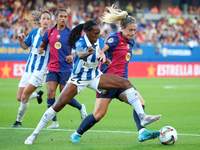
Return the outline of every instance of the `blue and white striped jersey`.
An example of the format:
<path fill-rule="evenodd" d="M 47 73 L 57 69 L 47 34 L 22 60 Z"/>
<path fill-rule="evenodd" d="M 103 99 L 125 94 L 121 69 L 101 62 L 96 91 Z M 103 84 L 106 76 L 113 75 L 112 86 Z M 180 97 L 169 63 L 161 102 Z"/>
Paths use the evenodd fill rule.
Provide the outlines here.
<path fill-rule="evenodd" d="M 40 55 L 38 53 L 38 47 L 39 47 L 42 40 L 43 35 L 40 34 L 40 32 L 41 28 L 36 28 L 35 30 L 34 28 L 26 38 L 24 41 L 26 44 L 26 45 L 30 47 L 31 49 L 28 60 L 26 65 L 25 72 L 31 73 L 36 70 L 37 71 L 42 71 L 46 72 L 47 66 L 49 59 L 49 52 L 50 48 L 46 46 L 44 53 Z"/>
<path fill-rule="evenodd" d="M 96 77 L 101 72 L 99 69 L 99 61 L 97 58 L 97 56 L 101 54 L 104 45 L 104 41 L 100 36 L 98 39 L 96 43 L 96 46 L 93 46 L 91 44 L 88 39 L 86 35 L 86 34 L 80 38 L 75 44 L 75 51 L 81 49 L 82 49 L 85 51 L 89 50 L 88 49 L 88 46 L 92 46 L 96 51 L 91 55 L 84 59 L 79 59 L 77 55 L 75 55 L 74 62 L 74 67 L 70 78 L 76 78 L 80 80 L 90 80 Z"/>

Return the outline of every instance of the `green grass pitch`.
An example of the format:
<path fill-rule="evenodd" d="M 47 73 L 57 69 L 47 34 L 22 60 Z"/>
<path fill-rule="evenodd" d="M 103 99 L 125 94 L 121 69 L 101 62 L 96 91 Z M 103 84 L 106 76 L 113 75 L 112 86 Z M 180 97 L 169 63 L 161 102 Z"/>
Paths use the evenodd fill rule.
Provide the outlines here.
<path fill-rule="evenodd" d="M 137 89 L 145 100 L 146 104 L 145 110 L 147 114 L 153 114 L 151 115 L 162 114 L 162 119 L 155 123 L 147 126 L 147 130 L 159 130 L 161 127 L 169 125 L 175 128 L 178 133 L 178 139 L 176 143 L 170 146 L 162 145 L 157 139 L 151 140 L 141 143 L 137 140 L 138 136 L 137 129 L 132 115 L 133 111 L 132 107 L 115 99 L 110 104 L 107 113 L 103 119 L 87 132 L 83 136 L 80 143 L 71 143 L 70 136 L 78 127 L 81 122 L 80 115 L 78 110 L 67 105 L 62 111 L 58 113 L 58 119 L 60 126 L 60 130 L 43 130 L 39 135 L 33 145 L 24 145 L 24 141 L 33 131 L 47 108 L 46 103 L 46 85 L 42 89 L 44 90 L 43 103 L 39 105 L 36 100 L 30 100 L 28 109 L 23 121 L 23 128 L 15 129 L 11 128 L 11 126 L 15 121 L 20 104 L 16 99 L 18 84 L 20 79 L 0 79 L 0 149 L 3 150 L 27 150 L 36 149 L 41 150 L 84 149 L 88 150 L 93 149 L 112 150 L 116 149 L 120 150 L 124 149 L 147 150 L 171 150 L 195 150 L 199 149 L 200 145 L 200 78 L 138 78 L 134 79 L 130 79 L 133 84 Z M 79 102 L 85 104 L 87 109 L 88 114 L 93 112 L 95 101 L 95 92 L 89 89 L 87 89 L 75 97 Z M 56 98 L 59 92 L 57 91 Z"/>

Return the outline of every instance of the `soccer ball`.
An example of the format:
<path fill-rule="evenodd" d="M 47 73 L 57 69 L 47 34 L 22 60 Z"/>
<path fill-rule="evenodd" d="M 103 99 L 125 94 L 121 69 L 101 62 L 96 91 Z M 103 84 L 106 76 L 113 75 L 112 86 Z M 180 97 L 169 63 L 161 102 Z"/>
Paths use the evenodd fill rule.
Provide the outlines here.
<path fill-rule="evenodd" d="M 159 130 L 160 134 L 158 138 L 161 143 L 165 145 L 170 145 L 174 144 L 177 140 L 178 136 L 177 138 L 177 132 L 173 127 L 169 126 L 165 126 L 163 127 Z"/>

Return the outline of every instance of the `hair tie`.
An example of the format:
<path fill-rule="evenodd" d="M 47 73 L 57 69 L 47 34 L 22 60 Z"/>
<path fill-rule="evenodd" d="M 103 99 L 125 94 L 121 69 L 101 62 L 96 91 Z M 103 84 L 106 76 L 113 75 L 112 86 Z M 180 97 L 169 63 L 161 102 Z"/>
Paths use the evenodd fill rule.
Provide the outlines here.
<path fill-rule="evenodd" d="M 128 25 L 129 24 L 134 23 L 138 23 L 134 20 L 130 22 L 129 22 L 122 26 L 124 26 L 124 27 Z"/>

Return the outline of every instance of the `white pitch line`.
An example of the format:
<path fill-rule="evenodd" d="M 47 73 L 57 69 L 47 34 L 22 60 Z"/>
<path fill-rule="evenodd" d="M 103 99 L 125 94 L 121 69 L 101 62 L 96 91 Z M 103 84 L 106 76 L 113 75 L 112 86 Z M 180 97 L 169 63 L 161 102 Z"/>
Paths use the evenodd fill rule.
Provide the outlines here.
<path fill-rule="evenodd" d="M 88 130 L 88 132 L 97 132 L 112 133 L 125 133 L 138 134 L 138 132 L 126 131 L 116 131 L 102 130 Z M 0 127 L 0 130 L 35 130 L 35 128 L 18 128 L 4 127 Z M 75 129 L 44 129 L 42 130 L 55 131 L 75 131 Z M 178 135 L 189 136 L 199 136 L 200 138 L 200 134 L 188 134 L 178 133 Z"/>
<path fill-rule="evenodd" d="M 183 88 L 191 88 L 200 87 L 200 85 L 167 85 L 162 88 L 167 89 L 175 89 L 180 88 L 178 89 Z"/>

